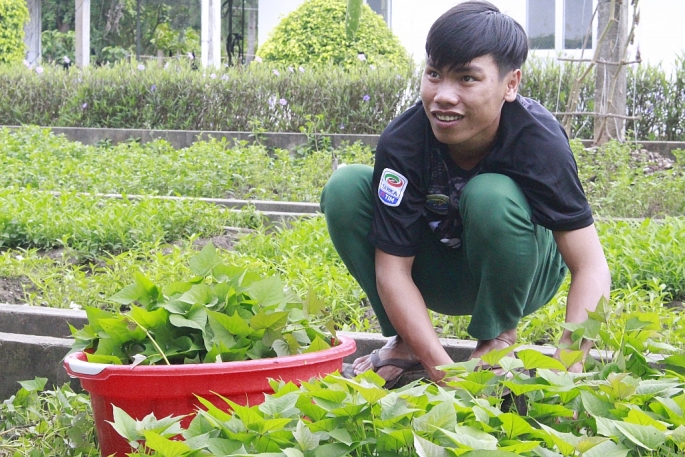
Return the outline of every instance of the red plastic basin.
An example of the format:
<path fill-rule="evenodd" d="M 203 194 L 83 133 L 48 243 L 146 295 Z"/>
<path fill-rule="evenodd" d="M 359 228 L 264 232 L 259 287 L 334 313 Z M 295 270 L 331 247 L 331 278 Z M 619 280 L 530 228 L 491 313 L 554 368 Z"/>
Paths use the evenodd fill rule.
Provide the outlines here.
<path fill-rule="evenodd" d="M 274 393 L 268 382 L 269 378 L 298 384 L 314 377 L 321 377 L 336 371 L 341 371 L 343 358 L 356 350 L 354 339 L 338 336 L 340 344 L 329 349 L 305 354 L 249 361 L 179 365 L 130 366 L 89 363 L 82 351 L 65 357 L 64 366 L 70 376 L 79 379 L 83 389 L 89 392 L 102 456 L 116 455 L 122 457 L 132 449 L 107 421 L 113 421 L 113 410 L 111 405 L 116 405 L 132 417 L 139 420 L 152 412 L 158 418 L 191 414 L 201 407 L 195 395 L 205 398 L 223 410 L 227 410 L 227 404 L 212 392 L 217 393 L 241 405 L 253 405 L 263 403 L 265 394 Z M 187 417 L 181 422 L 185 427 L 192 417 Z"/>

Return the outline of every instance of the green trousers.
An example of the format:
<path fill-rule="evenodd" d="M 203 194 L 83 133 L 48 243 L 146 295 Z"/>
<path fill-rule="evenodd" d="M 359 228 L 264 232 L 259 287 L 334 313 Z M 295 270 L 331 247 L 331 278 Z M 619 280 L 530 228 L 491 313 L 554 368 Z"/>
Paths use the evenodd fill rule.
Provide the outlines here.
<path fill-rule="evenodd" d="M 440 242 L 426 224 L 413 265 L 412 276 L 429 309 L 445 315 L 472 315 L 467 332 L 476 339 L 488 340 L 516 327 L 522 317 L 535 311 L 550 301 L 563 281 L 567 270 L 550 231 L 531 222 L 531 210 L 520 188 L 511 178 L 498 174 L 482 174 L 472 178 L 464 188 L 460 200 L 460 210 L 463 220 L 462 247 L 455 250 Z M 375 270 L 375 248 L 367 239 L 374 213 L 372 178 L 373 169 L 365 165 L 347 165 L 336 170 L 322 192 L 321 205 L 334 246 L 350 272 L 365 292 L 377 317 L 384 337 L 396 335 L 377 292 Z"/>

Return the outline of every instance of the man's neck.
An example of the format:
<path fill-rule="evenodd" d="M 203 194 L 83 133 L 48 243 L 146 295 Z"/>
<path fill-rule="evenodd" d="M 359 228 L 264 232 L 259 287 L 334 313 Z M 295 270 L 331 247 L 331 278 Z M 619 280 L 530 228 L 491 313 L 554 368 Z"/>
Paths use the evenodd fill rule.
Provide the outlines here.
<path fill-rule="evenodd" d="M 474 149 L 465 148 L 458 145 L 448 145 L 448 150 L 451 157 L 455 164 L 460 168 L 464 170 L 470 170 L 476 166 L 484 158 L 488 155 L 495 142 L 494 137 L 493 140 L 487 145 Z"/>

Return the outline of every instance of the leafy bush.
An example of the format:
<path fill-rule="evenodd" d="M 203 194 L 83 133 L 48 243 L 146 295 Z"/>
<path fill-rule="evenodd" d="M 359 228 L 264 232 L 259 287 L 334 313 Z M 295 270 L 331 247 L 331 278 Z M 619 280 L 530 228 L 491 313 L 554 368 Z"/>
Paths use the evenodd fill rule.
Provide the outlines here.
<path fill-rule="evenodd" d="M 675 72 L 670 76 L 661 67 L 643 63 L 635 68 L 629 66 L 627 78 L 627 115 L 640 118 L 626 121 L 627 138 L 648 141 L 685 141 L 685 126 L 682 121 L 685 117 L 685 55 L 677 57 Z M 525 64 L 520 90 L 521 94 L 539 101 L 552 112 L 566 112 L 566 106 L 573 81 L 587 68 L 587 64 L 560 62 L 554 59 L 543 59 L 531 56 Z M 594 84 L 594 69 L 582 82 L 577 112 L 593 112 L 595 91 Z M 586 115 L 574 116 L 571 137 L 576 138 L 592 138 L 593 133 L 594 117 Z"/>
<path fill-rule="evenodd" d="M 314 71 L 309 67 L 298 69 L 276 68 L 254 63 L 248 67 L 222 68 L 215 73 L 195 71 L 187 62 L 175 62 L 163 70 L 155 63 L 130 65 L 125 63 L 80 71 L 74 68 L 64 72 L 61 68 L 46 67 L 41 74 L 26 68 L 0 66 L 0 125 L 37 125 L 150 129 L 297 132 L 313 120 L 317 132 L 338 133 L 378 133 L 399 113 L 410 106 L 415 100 L 418 77 L 408 66 L 402 69 L 365 67 L 349 72 L 335 65 Z"/>
<path fill-rule="evenodd" d="M 117 292 L 110 300 L 129 307 L 130 311 L 123 313 L 105 311 L 87 306 L 88 325 L 79 330 L 72 327 L 74 341 L 71 352 L 86 351 L 87 360 L 94 363 L 146 365 L 205 363 L 254 360 L 307 353 L 328 349 L 334 344 L 330 331 L 335 331 L 333 322 L 329 321 L 323 312 L 324 302 L 311 293 L 305 302 L 284 287 L 279 276 L 264 277 L 253 271 L 248 271 L 223 263 L 212 244 L 208 243 L 189 263 L 193 276 L 190 280 L 173 282 L 163 287 L 157 286 L 142 274 L 137 275 L 135 283 Z"/>
<path fill-rule="evenodd" d="M 367 64 L 405 67 L 409 62 L 408 54 L 397 38 L 387 26 L 381 16 L 375 13 L 366 4 L 362 8 L 359 27 L 353 41 L 348 40 L 345 28 L 345 22 L 347 2 L 343 0 L 308 0 L 278 23 L 269 37 L 261 46 L 258 53 L 264 60 L 295 66 L 302 65 L 342 65 L 348 67 L 357 67 L 360 62 L 357 54 L 364 53 Z"/>
<path fill-rule="evenodd" d="M 65 193 L 58 195 L 26 189 L 10 189 L 0 189 L 0 247 L 6 248 L 27 247 L 52 248 L 61 246 L 71 248 L 87 256 L 104 251 L 116 253 L 133 248 L 145 242 L 164 241 L 174 241 L 198 233 L 210 236 L 220 233 L 229 217 L 227 210 L 205 203 L 186 201 L 174 201 L 145 198 L 138 200 L 127 200 L 104 199 L 93 196 Z"/>
<path fill-rule="evenodd" d="M 281 149 L 271 153 L 261 145 L 230 144 L 225 141 L 196 142 L 190 147 L 178 150 L 161 140 L 141 145 L 135 142 L 121 143 L 117 145 L 85 146 L 35 127 L 14 130 L 0 129 L 0 188 L 13 186 L 51 191 L 161 195 L 317 202 L 322 188 L 332 172 L 332 151 L 325 148 L 314 150 L 303 149 L 297 155 Z M 373 163 L 372 149 L 357 144 L 337 149 L 335 154 L 341 163 Z"/>
<path fill-rule="evenodd" d="M 612 141 L 597 149 L 585 149 L 577 142 L 572 142 L 579 168 L 579 174 L 594 212 L 600 216 L 630 218 L 676 216 L 685 214 L 685 201 L 682 196 L 685 195 L 685 166 L 681 163 L 675 162 L 670 169 L 653 170 L 649 167 L 650 163 L 642 158 L 641 153 L 632 151 L 632 145 Z"/>
<path fill-rule="evenodd" d="M 420 75 L 407 66 L 394 67 L 362 65 L 346 70 L 338 66 L 311 67 L 281 66 L 254 63 L 247 67 L 222 68 L 213 73 L 195 71 L 186 61 L 173 61 L 163 70 L 155 63 L 141 66 L 124 63 L 81 71 L 73 68 L 68 71 L 50 66 L 38 71 L 19 66 L 0 66 L 0 125 L 21 125 L 32 124 L 49 126 L 209 130 L 267 132 L 345 133 L 379 134 L 395 116 L 417 101 Z M 628 115 L 640 116 L 640 120 L 627 122 L 628 137 L 643 140 L 685 141 L 685 58 L 681 58 L 673 76 L 667 76 L 661 68 L 642 65 L 628 72 Z M 538 100 L 552 112 L 563 112 L 577 67 L 571 64 L 531 57 L 524 69 L 520 93 Z M 571 138 L 592 138 L 593 116 L 575 116 L 572 127 Z M 594 86 L 591 74 L 582 86 L 578 110 L 593 111 Z"/>
<path fill-rule="evenodd" d="M 21 387 L 16 394 L 0 403 L 0 456 L 27 456 L 96 457 L 100 455 L 95 442 L 95 432 L 90 401 L 85 393 L 75 393 L 68 384 L 50 390 L 46 390 L 47 378 L 36 378 L 32 381 L 20 381 Z"/>
<path fill-rule="evenodd" d="M 568 350 L 557 360 L 532 349 L 519 350 L 517 359 L 504 355 L 511 350 L 494 351 L 483 358 L 486 363 L 501 365 L 506 373 L 500 375 L 477 367 L 478 359 L 444 366 L 449 378 L 446 388 L 418 381 L 396 390 L 382 389 L 384 382 L 375 372 L 368 371 L 351 380 L 334 374 L 297 385 L 272 380 L 274 395 L 267 395 L 264 403 L 250 407 L 227 400 L 222 409 L 205 399 L 199 399 L 203 406 L 185 430 L 180 424 L 181 417 L 156 420 L 153 414 L 141 420 L 134 419 L 119 408 L 115 408 L 114 428 L 136 447 L 131 456 L 249 455 L 282 457 L 329 456 L 376 457 L 391 456 L 558 456 L 583 457 L 647 455 L 661 457 L 680 455 L 685 444 L 685 429 L 681 415 L 683 404 L 682 375 L 685 359 L 666 344 L 658 348 L 649 337 L 658 335 L 659 322 L 644 315 L 628 315 L 598 308 L 591 321 L 596 334 L 615 343 L 616 351 L 603 361 L 588 361 L 588 373 L 577 375 L 566 371 L 579 354 Z M 665 356 L 663 372 L 650 365 L 648 356 L 656 350 Z M 609 317 L 622 323 L 617 332 L 604 329 Z M 171 440 L 180 434 L 186 439 L 182 442 Z"/>
<path fill-rule="evenodd" d="M 25 0 L 0 0 L 0 64 L 16 62 L 21 62 L 24 57 L 25 49 L 24 40 L 24 25 L 29 21 L 29 13 Z"/>
<path fill-rule="evenodd" d="M 41 55 L 43 62 L 53 62 L 61 64 L 65 63 L 64 57 L 67 57 L 71 63 L 75 60 L 75 31 L 60 32 L 59 30 L 44 30 L 41 35 Z"/>

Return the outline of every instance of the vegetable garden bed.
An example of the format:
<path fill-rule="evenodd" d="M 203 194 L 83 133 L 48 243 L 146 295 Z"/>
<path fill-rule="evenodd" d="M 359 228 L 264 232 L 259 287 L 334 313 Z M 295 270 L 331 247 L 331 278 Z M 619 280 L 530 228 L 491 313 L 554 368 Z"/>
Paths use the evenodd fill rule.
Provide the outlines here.
<path fill-rule="evenodd" d="M 228 263 L 270 274 L 277 273 L 300 295 L 311 289 L 326 300 L 326 306 L 343 331 L 371 333 L 377 331 L 362 293 L 337 257 L 321 217 L 296 220 L 289 227 L 268 222 L 254 205 L 237 212 L 185 197 L 242 200 L 269 200 L 315 204 L 336 159 L 340 163 L 373 163 L 372 150 L 359 144 L 334 149 L 323 142 L 293 151 L 269 151 L 261 146 L 212 141 L 195 143 L 187 149 L 176 150 L 163 141 L 82 146 L 33 127 L 12 132 L 0 129 L 0 296 L 6 302 L 70 309 L 85 305 L 120 309 L 109 297 L 132 281 L 140 271 L 157 284 L 189 277 L 188 260 L 211 239 L 220 248 L 219 255 Z M 598 150 L 584 150 L 578 142 L 572 142 L 582 180 L 599 220 L 597 226 L 613 275 L 611 310 L 596 336 L 598 349 L 616 351 L 625 358 L 586 382 L 578 377 L 568 392 L 594 391 L 599 384 L 618 391 L 632 406 L 617 410 L 611 420 L 654 427 L 664 435 L 663 441 L 638 444 L 619 432 L 617 455 L 627 455 L 624 450 L 665 455 L 677 451 L 685 426 L 673 404 L 685 410 L 681 353 L 685 345 L 682 302 L 685 295 L 685 174 L 682 151 L 676 150 L 668 166 L 652 167 L 650 157 L 630 153 L 630 148 L 612 143 Z M 1 407 L 0 418 L 0 454 L 25 439 L 41 446 L 46 428 L 6 430 L 24 422 L 7 405 L 24 408 L 30 403 L 70 405 L 69 421 L 86 420 L 77 406 L 82 398 L 61 388 L 40 398 L 39 382 Z M 548 344 L 559 338 L 568 283 L 549 305 L 523 321 L 518 335 L 524 344 Z M 442 337 L 465 338 L 466 318 L 434 318 Z M 670 405 L 673 415 L 653 404 L 644 413 L 658 423 L 631 411 L 650 387 L 669 385 L 667 390 L 656 389 L 650 399 Z M 674 355 L 671 373 L 656 372 L 647 362 L 648 354 Z M 585 417 L 578 422 L 562 419 L 563 433 L 597 430 Z M 549 403 L 570 409 L 575 393 Z M 30 423 L 54 424 L 34 411 Z M 561 447 L 549 455 L 579 455 L 580 447 L 566 453 Z M 545 405 L 546 416 L 563 410 Z M 124 194 L 115 200 L 96 194 Z M 57 425 L 44 425 L 67 437 Z M 429 403 L 444 394 L 430 393 Z M 490 403 L 481 406 L 496 415 Z M 546 390 L 539 398 L 551 399 Z M 502 426 L 490 419 L 490 427 Z"/>

